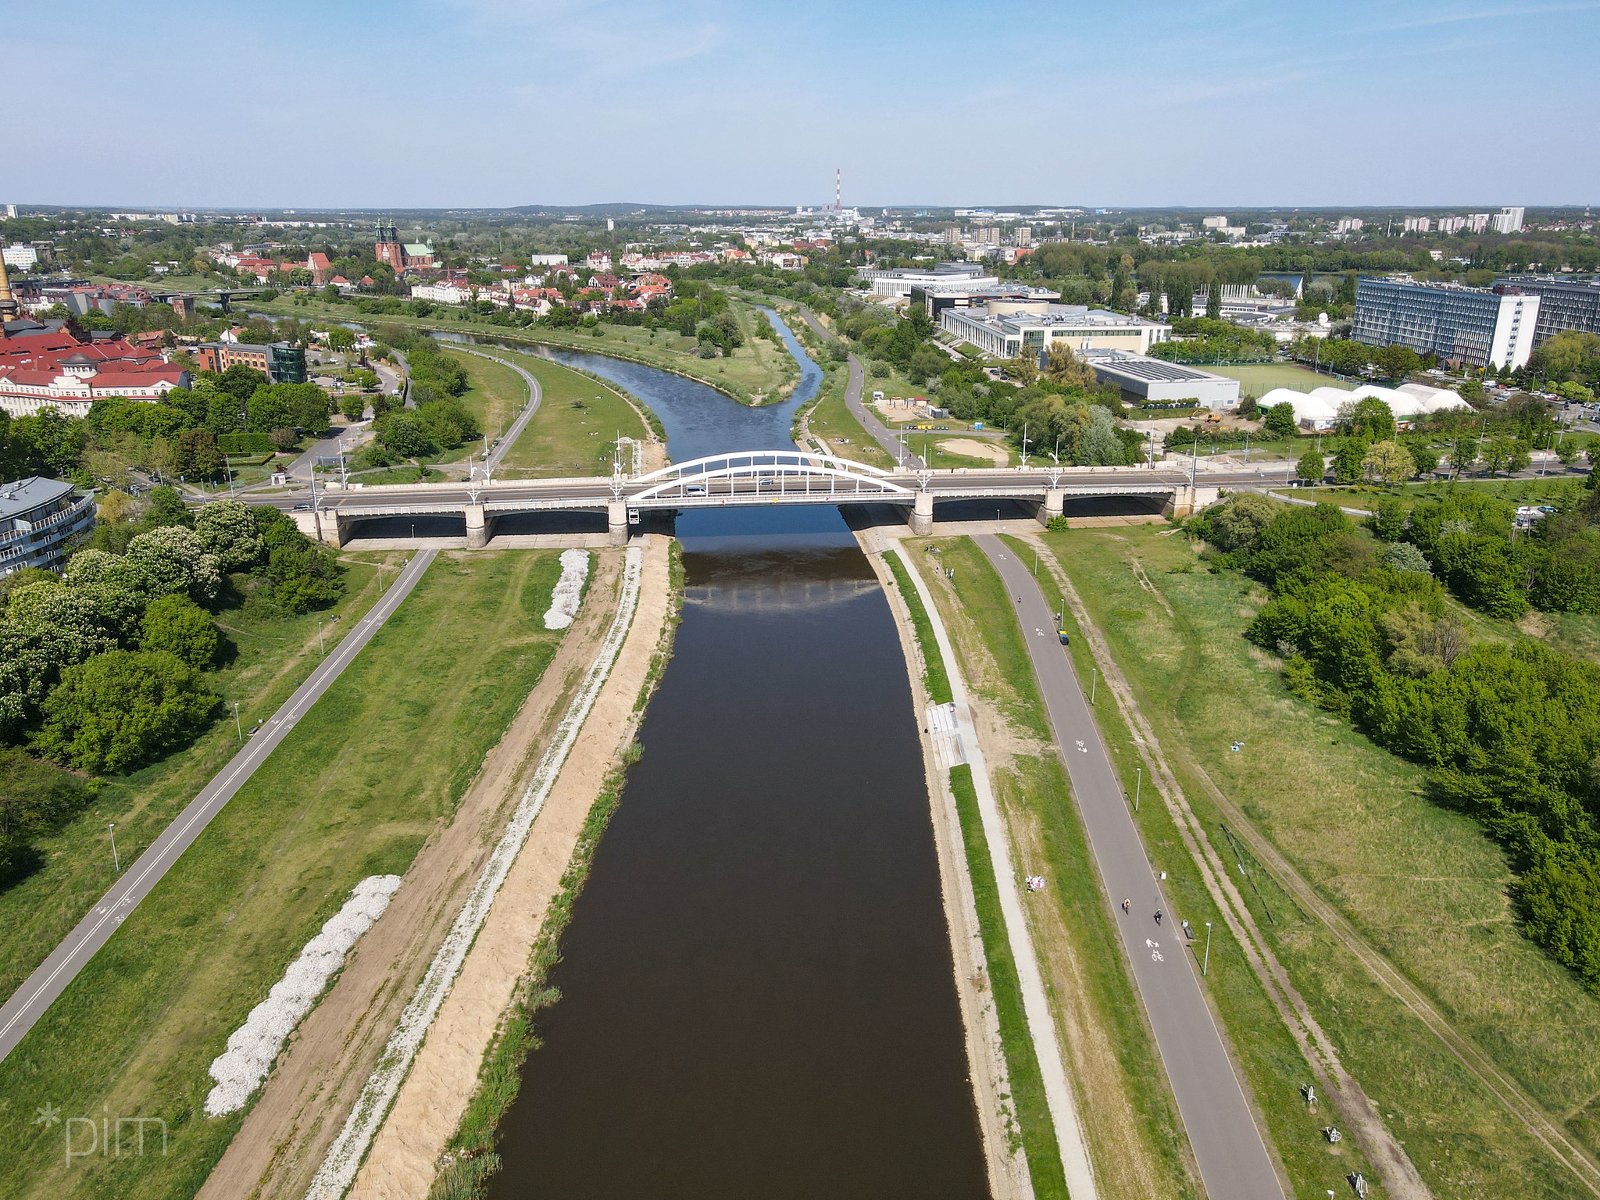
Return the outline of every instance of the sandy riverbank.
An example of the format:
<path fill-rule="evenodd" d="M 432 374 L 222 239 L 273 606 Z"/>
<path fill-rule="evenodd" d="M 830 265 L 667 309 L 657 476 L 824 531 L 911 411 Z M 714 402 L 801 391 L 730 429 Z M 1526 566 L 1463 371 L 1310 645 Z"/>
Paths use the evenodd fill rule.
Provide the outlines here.
<path fill-rule="evenodd" d="M 463 902 L 588 666 L 594 659 L 614 615 L 624 565 L 621 551 L 597 553 L 585 602 L 552 661 L 463 796 L 449 824 L 438 830 L 419 852 L 391 906 L 357 946 L 340 977 L 298 1029 L 261 1095 L 198 1195 L 209 1200 L 234 1200 L 241 1196 L 302 1196 Z M 650 576 L 639 604 L 668 603 L 665 569 Z"/>
<path fill-rule="evenodd" d="M 477 1085 L 480 1065 L 527 966 L 529 952 L 572 856 L 589 811 L 643 716 L 635 704 L 647 685 L 651 663 L 667 631 L 671 607 L 669 580 L 670 539 L 654 536 L 643 538 L 644 566 L 638 608 L 617 662 L 604 683 L 561 771 L 505 881 L 349 1193 L 351 1200 L 394 1200 L 427 1196 L 438 1162 Z"/>

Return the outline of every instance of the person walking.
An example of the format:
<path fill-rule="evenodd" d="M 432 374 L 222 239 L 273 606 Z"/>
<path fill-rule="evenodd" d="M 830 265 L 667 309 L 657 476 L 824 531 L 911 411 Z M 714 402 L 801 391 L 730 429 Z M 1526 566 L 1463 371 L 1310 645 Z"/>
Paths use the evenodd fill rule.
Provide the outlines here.
<path fill-rule="evenodd" d="M 1131 911 L 1131 900 L 1125 897 L 1121 903 L 1121 907 L 1125 915 Z"/>

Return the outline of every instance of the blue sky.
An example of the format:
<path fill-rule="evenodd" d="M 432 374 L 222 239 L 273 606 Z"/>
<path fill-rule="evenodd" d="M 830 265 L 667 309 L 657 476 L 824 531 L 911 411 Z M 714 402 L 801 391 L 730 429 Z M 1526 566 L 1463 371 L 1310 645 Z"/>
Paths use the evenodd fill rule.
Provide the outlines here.
<path fill-rule="evenodd" d="M 1600 0 L 1512 3 L 1501 0 L 1206 0 L 1085 5 L 1031 0 L 860 0 L 783 4 L 723 0 L 277 0 L 272 4 L 77 1 L 67 21 L 56 4 L 5 5 L 4 41 L 18 107 L 0 142 L 0 201 L 133 205 L 457 207 L 620 200 L 672 203 L 814 203 L 830 201 L 834 167 L 844 169 L 846 203 L 1173 205 L 1538 204 L 1600 202 L 1600 85 L 1592 65 L 1600 48 Z"/>

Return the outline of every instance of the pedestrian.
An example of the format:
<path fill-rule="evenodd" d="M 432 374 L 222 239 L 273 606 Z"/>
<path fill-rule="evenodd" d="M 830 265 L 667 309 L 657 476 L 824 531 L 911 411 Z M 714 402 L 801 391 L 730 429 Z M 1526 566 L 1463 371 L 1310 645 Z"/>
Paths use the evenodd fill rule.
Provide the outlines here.
<path fill-rule="evenodd" d="M 1125 897 L 1121 903 L 1121 907 L 1125 914 L 1129 913 L 1131 910 L 1131 900 Z"/>
<path fill-rule="evenodd" d="M 1157 909 L 1154 915 L 1155 924 L 1160 925 L 1162 920 L 1162 911 Z"/>

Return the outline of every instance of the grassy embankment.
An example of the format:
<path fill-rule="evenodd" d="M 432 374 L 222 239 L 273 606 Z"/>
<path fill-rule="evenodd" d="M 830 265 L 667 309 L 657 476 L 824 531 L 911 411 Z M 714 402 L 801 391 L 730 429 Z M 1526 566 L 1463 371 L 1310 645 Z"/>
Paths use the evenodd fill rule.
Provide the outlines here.
<path fill-rule="evenodd" d="M 1388 498 L 1396 499 L 1407 509 L 1422 501 L 1443 499 L 1457 489 L 1469 490 L 1475 495 L 1489 495 L 1520 505 L 1550 504 L 1561 507 L 1570 507 L 1580 502 L 1584 493 L 1584 482 L 1580 476 L 1565 476 L 1552 473 L 1542 478 L 1520 479 L 1495 479 L 1466 477 L 1458 480 L 1418 484 L 1404 484 L 1386 488 L 1374 485 L 1331 486 L 1297 489 L 1293 493 L 1296 497 L 1329 503 L 1350 508 L 1374 509 L 1380 500 Z"/>
<path fill-rule="evenodd" d="M 829 350 L 830 343 L 808 326 L 791 303 L 778 306 L 799 341 L 824 373 L 816 398 L 796 421 L 797 431 L 802 420 L 815 438 L 823 439 L 836 454 L 868 465 L 888 468 L 894 466 L 894 459 L 871 438 L 844 402 L 849 376 L 847 361 L 835 359 Z"/>
<path fill-rule="evenodd" d="M 1240 634 L 1263 597 L 1246 579 L 1206 571 L 1184 539 L 1156 526 L 1042 535 L 1063 564 L 1129 682 L 1210 838 L 1223 844 L 1212 786 L 1222 791 L 1313 887 L 1446 1016 L 1593 1152 L 1600 1147 L 1600 1063 L 1591 1052 L 1600 1034 L 1600 1004 L 1515 930 L 1508 898 L 1509 873 L 1501 853 L 1469 819 L 1427 802 L 1422 771 L 1373 745 L 1343 722 L 1288 695 L 1274 660 L 1253 649 Z M 1298 990 L 1436 1195 L 1578 1195 L 1578 1184 L 1414 1015 L 1376 982 L 1347 948 L 1250 859 L 1221 844 L 1225 860 L 1252 868 L 1238 883 Z M 1306 1113 L 1293 1093 L 1305 1072 L 1286 1051 L 1263 1061 L 1261 1051 L 1276 1041 L 1277 1022 L 1243 1005 L 1245 967 L 1227 938 L 1213 948 L 1210 989 L 1231 1030 L 1284 1158 L 1292 1164 L 1325 1151 L 1314 1130 L 1326 1116 Z M 1182 856 L 1160 804 L 1145 803 L 1141 825 L 1159 862 L 1178 862 Z M 1186 869 L 1171 872 L 1174 906 L 1182 915 L 1215 920 L 1200 882 Z M 1124 745 L 1115 758 L 1129 787 L 1136 759 Z M 1108 734 L 1121 723 L 1104 703 L 1097 714 Z M 1295 1171 L 1309 1189 L 1329 1185 Z"/>
<path fill-rule="evenodd" d="M 41 867 L 0 891 L 0 996 L 9 996 L 115 880 L 108 825 L 114 822 L 118 855 L 126 868 L 240 749 L 232 705 L 239 704 L 239 725 L 246 731 L 272 714 L 322 661 L 322 644 L 330 651 L 378 599 L 383 582 L 392 583 L 406 556 L 398 554 L 365 553 L 345 556 L 347 592 L 330 611 L 297 616 L 277 615 L 249 606 L 222 611 L 215 620 L 231 647 L 219 667 L 207 672 L 207 684 L 222 696 L 227 707 L 195 743 L 131 774 L 102 778 L 94 802 L 63 828 L 39 841 Z"/>
<path fill-rule="evenodd" d="M 1030 924 L 1101 1194 L 1109 1200 L 1151 1196 L 1192 1196 L 1197 1193 L 1179 1123 L 1158 1059 L 1122 957 L 1117 934 L 1033 677 L 1021 631 L 1000 579 L 969 539 L 908 543 L 939 606 L 973 697 L 1000 723 L 1004 732 L 986 740 L 985 753 L 995 794 L 1006 819 L 1017 869 L 1045 875 L 1048 890 L 1028 897 Z M 1008 1001 L 994 955 L 996 943 L 1004 954 L 1004 928 L 996 903 L 979 893 L 980 915 L 1017 1107 L 1025 1138 L 1029 1130 L 1027 1079 L 1016 1074 L 1012 1044 L 1019 1039 L 1032 1055 L 1018 997 Z M 988 855 L 971 796 L 956 790 L 976 889 L 987 870 Z M 919 553 L 928 544 L 940 548 L 937 557 Z M 953 583 L 938 568 L 956 567 Z"/>
<path fill-rule="evenodd" d="M 603 324 L 592 330 L 500 326 L 477 320 L 466 311 L 441 308 L 425 318 L 408 315 L 364 314 L 354 306 L 304 298 L 281 297 L 260 309 L 274 316 L 359 322 L 370 330 L 385 325 L 468 334 L 513 344 L 548 345 L 592 352 L 635 361 L 697 379 L 746 404 L 777 397 L 797 379 L 796 365 L 781 344 L 751 336 L 756 319 L 765 319 L 737 300 L 733 308 L 746 334 L 745 343 L 730 358 L 700 359 L 696 339 L 683 337 L 674 330 Z"/>
<path fill-rule="evenodd" d="M 7 1195 L 30 1197 L 187 1197 L 195 1192 L 243 1119 L 202 1116 L 208 1066 L 233 1030 L 360 878 L 376 873 L 404 871 L 425 839 L 450 814 L 475 772 L 553 656 L 561 634 L 545 631 L 540 620 L 559 570 L 555 553 L 442 555 L 401 608 L 83 972 L 0 1069 L 0 1122 L 8 1145 Z M 63 1160 L 63 1127 L 33 1125 L 34 1110 L 48 1102 L 64 1115 L 156 1116 L 168 1123 L 168 1152 Z"/>
<path fill-rule="evenodd" d="M 502 460 L 498 478 L 567 477 L 609 473 L 614 444 L 618 435 L 647 440 L 652 434 L 641 412 L 613 385 L 549 360 L 508 351 L 495 351 L 531 372 L 539 381 L 542 394 L 540 408 Z"/>
<path fill-rule="evenodd" d="M 476 420 L 480 429 L 492 440 L 511 424 L 516 414 L 529 400 L 529 389 L 524 380 L 507 365 L 447 347 L 446 354 L 463 365 L 467 375 L 468 389 L 458 400 Z M 452 461 L 481 455 L 484 441 L 480 438 L 441 455 L 439 461 Z"/>

